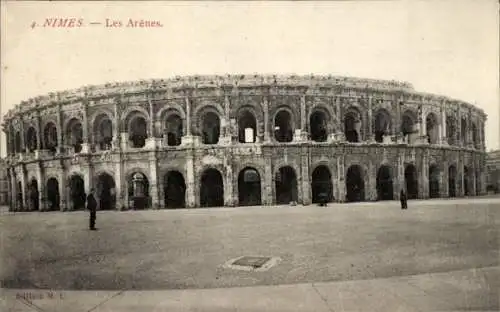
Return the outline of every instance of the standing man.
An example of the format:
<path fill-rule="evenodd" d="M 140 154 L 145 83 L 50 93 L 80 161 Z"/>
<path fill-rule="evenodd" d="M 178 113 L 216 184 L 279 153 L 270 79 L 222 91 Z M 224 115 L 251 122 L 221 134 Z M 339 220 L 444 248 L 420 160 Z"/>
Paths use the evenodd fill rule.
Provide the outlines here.
<path fill-rule="evenodd" d="M 402 188 L 400 194 L 401 209 L 407 209 L 407 197 L 405 192 Z"/>
<path fill-rule="evenodd" d="M 95 226 L 96 216 L 97 206 L 97 202 L 94 196 L 94 189 L 91 189 L 89 194 L 86 199 L 87 203 L 87 208 L 90 212 L 89 229 L 92 230 L 96 230 Z"/>

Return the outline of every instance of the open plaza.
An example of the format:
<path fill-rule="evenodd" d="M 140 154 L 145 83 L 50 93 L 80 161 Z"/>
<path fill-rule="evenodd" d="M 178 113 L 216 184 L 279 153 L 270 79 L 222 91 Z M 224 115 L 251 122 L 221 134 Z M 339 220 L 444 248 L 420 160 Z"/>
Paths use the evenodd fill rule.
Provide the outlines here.
<path fill-rule="evenodd" d="M 193 209 L 119 212 L 115 211 L 97 212 L 97 231 L 88 231 L 88 212 L 3 212 L 0 218 L 2 237 L 1 278 L 4 308 L 9 311 L 34 311 L 38 309 L 64 311 L 135 311 L 139 309 L 153 311 L 364 311 L 401 311 L 472 310 L 495 311 L 499 309 L 500 270 L 499 265 L 500 197 L 477 197 L 473 199 L 439 199 L 423 201 L 410 200 L 408 210 L 401 210 L 397 201 L 343 204 L 332 203 L 327 206 L 285 206 Z"/>

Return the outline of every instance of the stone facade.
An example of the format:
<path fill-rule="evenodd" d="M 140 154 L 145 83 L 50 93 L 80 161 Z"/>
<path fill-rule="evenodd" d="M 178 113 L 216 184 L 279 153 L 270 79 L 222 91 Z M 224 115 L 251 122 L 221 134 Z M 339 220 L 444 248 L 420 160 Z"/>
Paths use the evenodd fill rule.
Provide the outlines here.
<path fill-rule="evenodd" d="M 8 170 L 6 161 L 5 160 L 0 158 L 0 205 L 8 205 L 9 203 L 9 190 L 8 188 L 9 186 L 7 174 Z"/>
<path fill-rule="evenodd" d="M 172 79 L 109 84 L 50 94 L 25 101 L 6 114 L 3 129 L 7 136 L 7 166 L 12 210 L 82 210 L 85 193 L 94 188 L 97 192 L 101 209 L 125 209 L 252 205 L 257 204 L 268 205 L 294 202 L 306 205 L 324 199 L 337 202 L 371 200 L 397 199 L 404 188 L 411 198 L 419 198 L 480 195 L 486 192 L 484 131 L 485 113 L 471 104 L 441 96 L 416 92 L 409 83 L 329 76 L 242 76 L 178 76 Z"/>

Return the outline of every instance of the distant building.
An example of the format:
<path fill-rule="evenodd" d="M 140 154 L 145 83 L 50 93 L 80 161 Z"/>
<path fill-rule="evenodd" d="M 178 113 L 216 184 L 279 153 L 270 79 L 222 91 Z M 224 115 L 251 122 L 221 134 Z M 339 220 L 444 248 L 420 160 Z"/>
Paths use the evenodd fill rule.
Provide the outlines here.
<path fill-rule="evenodd" d="M 492 151 L 487 154 L 486 162 L 487 170 L 487 191 L 489 192 L 500 193 L 500 150 L 495 150 L 497 151 Z"/>

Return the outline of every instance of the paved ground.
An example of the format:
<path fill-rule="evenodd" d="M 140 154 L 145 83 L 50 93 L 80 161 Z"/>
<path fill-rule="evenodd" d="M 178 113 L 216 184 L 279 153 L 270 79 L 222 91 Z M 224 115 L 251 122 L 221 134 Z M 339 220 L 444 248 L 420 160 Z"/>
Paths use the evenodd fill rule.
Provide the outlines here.
<path fill-rule="evenodd" d="M 362 203 L 351 205 L 332 205 L 328 207 L 257 207 L 135 212 L 103 212 L 98 214 L 98 232 L 87 232 L 87 214 L 83 212 L 59 213 L 55 212 L 3 214 L 0 218 L 2 233 L 2 248 L 0 276 L 5 295 L 10 298 L 23 291 L 31 293 L 37 289 L 49 289 L 65 296 L 66 305 L 74 295 L 90 305 L 117 296 L 97 309 L 122 310 L 137 303 L 161 310 L 217 311 L 264 310 L 250 304 L 264 304 L 267 311 L 308 310 L 302 306 L 311 300 L 312 311 L 349 309 L 343 304 L 363 310 L 380 305 L 380 309 L 393 310 L 383 304 L 406 304 L 407 310 L 426 304 L 434 310 L 466 309 L 499 310 L 499 267 L 500 202 L 498 198 L 410 202 L 409 211 L 400 211 L 397 202 Z M 280 257 L 283 261 L 266 272 L 245 272 L 223 268 L 227 260 L 244 255 L 258 255 Z M 443 305 L 443 298 L 450 298 L 452 305 Z M 166 289 L 180 289 L 169 291 L 167 302 L 164 293 Z M 399 293 L 410 298 L 403 302 Z M 227 289 L 223 287 L 260 286 Z M 88 290 L 84 292 L 71 292 L 66 290 Z M 134 290 L 155 290 L 140 293 Z M 471 294 L 464 299 L 464 290 Z M 263 285 L 282 285 L 276 288 Z"/>
<path fill-rule="evenodd" d="M 215 312 L 252 311 L 287 312 L 292 311 L 305 312 L 358 311 L 380 312 L 399 311 L 499 311 L 500 267 L 400 277 L 382 279 L 286 285 L 206 289 L 137 291 L 64 291 L 20 290 L 8 289 L 0 290 L 0 311 L 32 312 L 37 311 L 83 312 L 98 311 L 105 312 L 130 311 L 166 311 L 170 312 L 183 311 L 196 312 L 200 311 Z"/>

